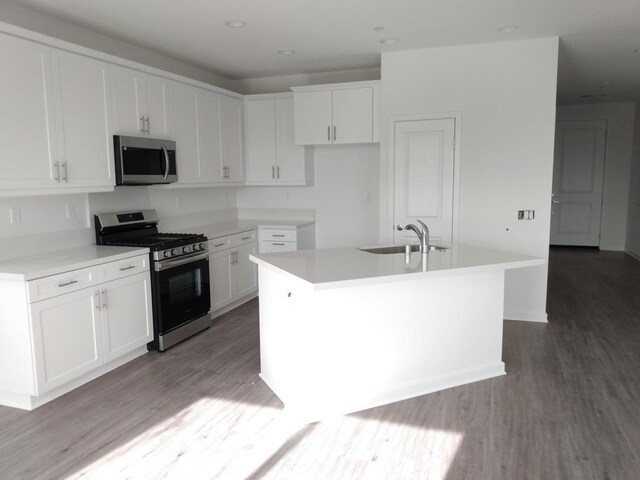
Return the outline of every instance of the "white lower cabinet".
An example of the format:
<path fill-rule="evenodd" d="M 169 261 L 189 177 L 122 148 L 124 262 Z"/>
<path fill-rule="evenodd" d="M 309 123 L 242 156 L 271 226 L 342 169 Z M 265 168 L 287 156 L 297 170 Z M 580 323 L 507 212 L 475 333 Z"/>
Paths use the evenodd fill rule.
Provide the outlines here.
<path fill-rule="evenodd" d="M 153 339 L 152 307 L 149 268 L 149 257 L 145 254 L 27 281 L 0 281 L 0 297 L 4 299 L 0 311 L 0 322 L 5 331 L 0 340 L 0 348 L 12 354 L 13 365 L 4 354 L 0 367 L 0 405 L 9 405 L 30 410 L 122 364 L 146 351 L 146 344 Z"/>
<path fill-rule="evenodd" d="M 211 312 L 213 312 L 252 294 L 257 291 L 257 268 L 249 259 L 249 255 L 257 253 L 257 248 L 255 231 L 251 231 L 229 236 L 211 239 L 208 246 L 213 252 L 210 256 L 210 263 Z"/>

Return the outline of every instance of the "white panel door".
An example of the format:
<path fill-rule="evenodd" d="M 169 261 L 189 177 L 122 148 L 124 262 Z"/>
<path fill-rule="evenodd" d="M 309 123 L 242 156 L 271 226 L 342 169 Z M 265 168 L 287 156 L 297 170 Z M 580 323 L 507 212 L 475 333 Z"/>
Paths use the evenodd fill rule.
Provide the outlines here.
<path fill-rule="evenodd" d="M 255 255 L 257 251 L 256 243 L 251 243 L 239 247 L 235 249 L 236 255 L 236 264 L 232 266 L 233 270 L 233 284 L 232 295 L 234 299 L 238 299 L 257 291 L 257 266 L 249 260 L 249 255 Z"/>
<path fill-rule="evenodd" d="M 451 246 L 453 222 L 454 158 L 455 126 L 455 119 L 434 119 L 435 120 L 400 121 L 395 124 L 394 164 L 395 172 L 394 213 L 394 225 L 400 224 L 404 226 L 409 223 L 416 223 L 416 219 L 422 220 L 429 228 L 432 243 L 441 246 Z M 394 242 L 399 243 L 418 243 L 420 239 L 411 231 L 398 231 L 394 229 Z"/>
<path fill-rule="evenodd" d="M 97 289 L 89 288 L 31 304 L 30 309 L 37 384 L 36 388 L 38 396 L 103 364 L 99 293 Z"/>
<path fill-rule="evenodd" d="M 144 75 L 140 72 L 130 69 L 116 66 L 112 66 L 111 71 L 111 83 L 113 95 L 113 133 L 118 135 L 139 136 L 146 134 L 146 125 L 143 117 L 146 117 L 146 96 Z"/>
<path fill-rule="evenodd" d="M 183 184 L 190 184 L 202 182 L 202 175 L 199 158 L 197 114 L 198 115 L 196 103 L 197 99 L 196 89 L 182 83 L 172 82 L 168 87 L 168 95 L 177 153 L 178 183 Z"/>
<path fill-rule="evenodd" d="M 280 98 L 275 100 L 277 168 L 276 175 L 279 182 L 302 182 L 306 181 L 305 147 L 296 145 L 294 138 L 294 102 L 293 98 Z"/>
<path fill-rule="evenodd" d="M 553 188 L 550 244 L 558 245 L 599 246 L 606 138 L 607 124 L 605 120 L 587 121 L 567 121 L 557 122 L 556 129 L 553 176 Z"/>
<path fill-rule="evenodd" d="M 212 92 L 200 89 L 197 89 L 197 116 L 198 138 L 198 148 L 200 172 L 200 179 L 204 182 L 218 182 L 223 181 L 221 162 L 221 111 L 220 96 Z"/>
<path fill-rule="evenodd" d="M 149 271 L 102 284 L 100 285 L 102 306 L 102 330 L 104 361 L 108 362 L 145 345 L 153 339 L 153 325 L 150 278 Z"/>
<path fill-rule="evenodd" d="M 58 171 L 54 166 L 56 153 L 55 148 L 54 121 L 52 99 L 51 48 L 7 35 L 0 34 L 0 57 L 4 66 L 0 70 L 0 159 L 0 188 L 30 188 L 59 187 L 56 178 Z"/>
<path fill-rule="evenodd" d="M 332 136 L 334 144 L 355 143 L 371 143 L 373 132 L 373 89 L 370 87 L 359 88 L 335 90 L 332 95 L 333 107 L 333 129 Z"/>
<path fill-rule="evenodd" d="M 246 119 L 246 178 L 248 182 L 273 182 L 276 178 L 276 99 L 261 99 L 259 100 L 248 100 L 245 107 Z"/>
<path fill-rule="evenodd" d="M 241 99 L 220 95 L 220 121 L 222 165 L 227 167 L 226 176 L 225 181 L 239 182 L 244 179 L 243 125 L 243 103 Z"/>
<path fill-rule="evenodd" d="M 159 77 L 151 75 L 144 75 L 146 98 L 147 134 L 154 138 L 169 139 L 174 139 L 173 132 L 169 132 L 167 81 Z"/>
<path fill-rule="evenodd" d="M 318 91 L 316 92 L 303 92 L 294 94 L 295 141 L 295 145 L 305 145 L 328 144 L 332 143 L 332 91 Z"/>
<path fill-rule="evenodd" d="M 217 252 L 209 255 L 211 306 L 211 310 L 214 311 L 223 307 L 231 302 L 232 298 L 231 256 L 229 250 Z"/>
<path fill-rule="evenodd" d="M 56 127 L 58 142 L 58 158 L 61 168 L 61 186 L 114 186 L 113 147 L 111 120 L 109 74 L 109 64 L 80 55 L 53 49 L 56 108 Z"/>

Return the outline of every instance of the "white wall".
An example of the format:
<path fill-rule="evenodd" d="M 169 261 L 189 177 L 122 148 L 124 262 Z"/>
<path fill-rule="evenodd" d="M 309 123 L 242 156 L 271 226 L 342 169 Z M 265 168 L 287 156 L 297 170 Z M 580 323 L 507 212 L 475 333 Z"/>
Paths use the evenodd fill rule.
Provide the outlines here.
<path fill-rule="evenodd" d="M 374 245 L 378 243 L 378 219 L 379 149 L 378 145 L 356 145 L 342 146 L 334 146 L 314 147 L 315 182 L 312 187 L 246 187 L 237 190 L 238 209 L 270 208 L 285 209 L 315 209 L 316 229 L 316 248 Z"/>
<path fill-rule="evenodd" d="M 625 250 L 640 259 L 640 104 L 636 105 L 634 128 L 631 178 L 629 196 L 628 211 L 627 234 Z"/>
<path fill-rule="evenodd" d="M 157 68 L 173 73 L 228 89 L 233 89 L 234 81 L 230 79 L 212 72 L 143 48 L 132 45 L 74 24 L 18 5 L 6 2 L 0 2 L 0 21 L 14 25 L 56 38 L 109 54 Z"/>
<path fill-rule="evenodd" d="M 380 79 L 380 68 L 366 68 L 340 71 L 309 74 L 302 74 L 246 79 L 236 80 L 234 83 L 234 90 L 244 94 L 253 94 L 274 93 L 289 92 L 291 86 L 299 86 L 348 82 L 375 80 Z"/>
<path fill-rule="evenodd" d="M 607 120 L 607 134 L 605 158 L 604 188 L 603 192 L 600 248 L 604 250 L 624 250 L 626 241 L 627 219 L 629 200 L 629 184 L 631 165 L 635 109 L 635 103 L 613 103 L 609 104 L 599 104 L 559 106 L 557 110 L 557 120 L 581 120 L 602 119 Z"/>
<path fill-rule="evenodd" d="M 459 239 L 463 243 L 521 253 L 548 259 L 550 215 L 549 201 L 551 192 L 554 138 L 558 43 L 557 37 L 532 40 L 428 49 L 382 54 L 381 109 L 381 201 L 380 234 L 383 241 L 390 240 L 392 220 L 390 209 L 390 164 L 388 128 L 389 115 L 459 112 L 462 117 L 462 124 L 457 134 L 461 136 L 461 172 L 459 226 Z M 547 265 L 507 272 L 505 292 L 505 318 L 539 321 L 546 320 Z M 517 221 L 517 209 L 535 209 L 536 221 Z"/>

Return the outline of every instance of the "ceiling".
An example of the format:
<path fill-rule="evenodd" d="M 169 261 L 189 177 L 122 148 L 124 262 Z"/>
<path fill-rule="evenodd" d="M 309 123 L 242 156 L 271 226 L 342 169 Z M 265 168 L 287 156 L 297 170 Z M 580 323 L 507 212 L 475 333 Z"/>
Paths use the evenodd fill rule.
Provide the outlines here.
<path fill-rule="evenodd" d="M 513 40 L 557 35 L 561 37 L 559 75 L 558 103 L 580 103 L 584 101 L 602 101 L 640 100 L 640 53 L 633 52 L 640 49 L 640 0 L 178 0 L 11 0 L 18 4 L 190 63 L 233 79 L 344 70 L 380 66 L 380 52 L 442 46 Z M 245 20 L 246 27 L 228 28 L 224 21 Z M 399 42 L 384 46 L 378 40 L 397 36 Z M 295 55 L 278 55 L 277 50 L 295 49 Z M 520 27 L 511 32 L 500 32 L 499 28 L 512 25 Z M 599 95 L 585 100 L 581 95 Z M 385 27 L 377 32 L 374 27 Z"/>

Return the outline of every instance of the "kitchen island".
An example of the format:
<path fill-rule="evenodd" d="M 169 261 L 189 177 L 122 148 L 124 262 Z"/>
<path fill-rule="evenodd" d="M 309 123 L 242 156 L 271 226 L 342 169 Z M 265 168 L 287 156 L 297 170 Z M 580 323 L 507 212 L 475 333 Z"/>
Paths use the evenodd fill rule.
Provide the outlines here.
<path fill-rule="evenodd" d="M 374 254 L 355 248 L 343 248 L 254 255 L 249 258 L 259 266 L 261 377 L 284 403 L 287 410 L 306 421 L 320 420 L 329 416 L 357 411 L 504 374 L 505 370 L 502 357 L 504 270 L 544 264 L 543 260 L 523 255 L 461 245 L 442 251 L 432 251 L 425 255 L 419 253 Z"/>

